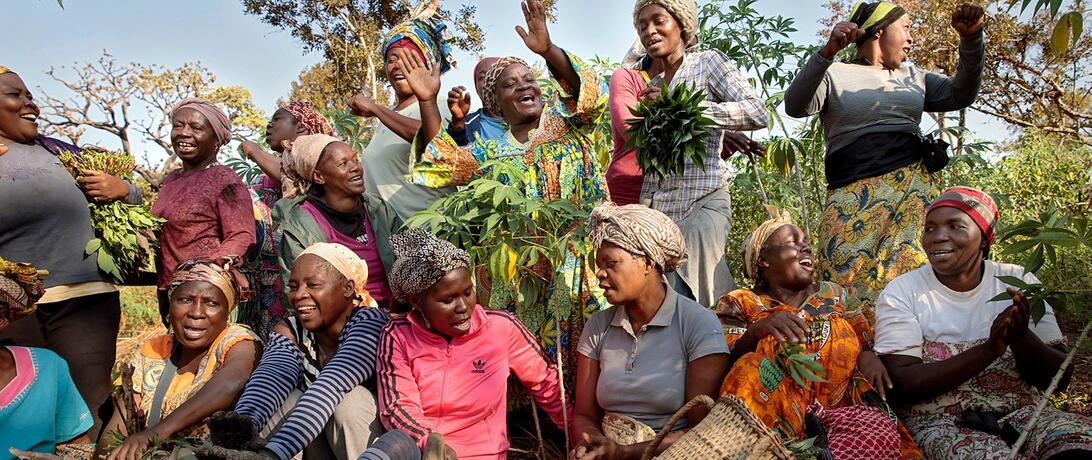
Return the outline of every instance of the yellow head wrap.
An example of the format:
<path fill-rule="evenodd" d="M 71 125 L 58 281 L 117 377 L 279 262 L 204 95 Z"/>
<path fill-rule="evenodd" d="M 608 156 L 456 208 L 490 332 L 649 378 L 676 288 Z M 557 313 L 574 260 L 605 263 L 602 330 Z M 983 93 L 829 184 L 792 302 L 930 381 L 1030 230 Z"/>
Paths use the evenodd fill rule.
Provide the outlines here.
<path fill-rule="evenodd" d="M 774 207 L 769 205 L 764 205 L 771 218 L 765 221 L 756 228 L 748 239 L 744 243 L 744 254 L 745 258 L 744 265 L 745 274 L 752 279 L 757 280 L 758 272 L 758 264 L 759 254 L 766 240 L 775 232 L 782 227 L 788 225 L 793 225 L 790 213 L 787 211 L 781 211 Z"/>
<path fill-rule="evenodd" d="M 321 258 L 327 262 L 348 280 L 353 281 L 356 295 L 356 306 L 371 307 L 377 306 L 376 302 L 367 291 L 368 270 L 366 262 L 342 244 L 320 242 L 307 247 L 297 258 L 306 254 L 311 254 Z"/>
<path fill-rule="evenodd" d="M 855 42 L 859 46 L 878 32 L 897 20 L 906 13 L 904 9 L 890 2 L 881 1 L 868 3 L 864 2 L 858 2 L 851 10 L 848 21 L 857 24 L 858 28 L 866 32 Z"/>

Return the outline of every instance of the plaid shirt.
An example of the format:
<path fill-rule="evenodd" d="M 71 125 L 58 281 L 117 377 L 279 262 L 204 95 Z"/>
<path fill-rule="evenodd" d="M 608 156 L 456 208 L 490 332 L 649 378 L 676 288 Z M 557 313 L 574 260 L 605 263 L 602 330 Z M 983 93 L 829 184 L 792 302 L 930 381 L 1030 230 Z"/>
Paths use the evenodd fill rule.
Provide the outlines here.
<path fill-rule="evenodd" d="M 747 131 L 761 129 L 767 125 L 768 117 L 764 104 L 740 71 L 734 66 L 724 54 L 716 50 L 699 51 L 688 50 L 670 85 L 687 84 L 705 91 L 707 97 L 700 105 L 705 108 L 704 115 L 716 123 L 706 143 L 707 155 L 704 162 L 704 170 L 689 159 L 686 160 L 684 174 L 665 177 L 661 180 L 650 175 L 646 175 L 641 194 L 641 202 L 664 213 L 678 223 L 687 217 L 696 201 L 725 186 L 731 178 L 727 163 L 720 156 L 722 135 L 728 131 Z"/>

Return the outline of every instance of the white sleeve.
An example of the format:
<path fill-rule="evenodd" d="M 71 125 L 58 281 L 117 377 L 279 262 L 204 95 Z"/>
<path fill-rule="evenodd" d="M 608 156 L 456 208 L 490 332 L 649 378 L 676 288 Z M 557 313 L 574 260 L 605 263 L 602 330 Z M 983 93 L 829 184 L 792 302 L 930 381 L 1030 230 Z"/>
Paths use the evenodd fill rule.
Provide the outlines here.
<path fill-rule="evenodd" d="M 1054 345 L 1064 342 L 1064 337 L 1057 323 L 1056 317 L 1051 306 L 1046 303 L 1044 315 L 1036 325 L 1033 320 L 1030 325 L 1030 329 L 1039 337 L 1042 342 L 1048 345 Z M 1030 284 L 1037 284 L 1041 281 L 1031 272 L 1025 272 L 1022 277 L 1024 281 Z"/>
<path fill-rule="evenodd" d="M 921 326 L 911 306 L 912 298 L 901 287 L 899 281 L 895 280 L 887 285 L 878 297 L 875 312 L 876 319 L 874 351 L 879 355 L 890 354 L 897 354 L 921 358 L 923 338 Z"/>

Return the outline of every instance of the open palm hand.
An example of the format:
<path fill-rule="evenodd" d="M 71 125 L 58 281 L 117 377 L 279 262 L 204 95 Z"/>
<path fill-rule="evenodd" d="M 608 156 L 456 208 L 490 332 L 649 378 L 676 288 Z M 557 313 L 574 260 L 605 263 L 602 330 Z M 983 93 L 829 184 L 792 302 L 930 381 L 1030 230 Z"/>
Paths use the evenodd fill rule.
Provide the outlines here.
<path fill-rule="evenodd" d="M 527 26 L 526 30 L 521 26 L 516 26 L 516 31 L 523 40 L 528 49 L 537 54 L 543 54 L 550 50 L 552 44 L 546 22 L 547 18 L 545 8 L 539 0 L 526 0 L 521 5 Z"/>
<path fill-rule="evenodd" d="M 439 66 L 430 69 L 420 56 L 403 48 L 398 48 L 390 51 L 396 58 L 396 66 L 401 71 L 412 91 L 419 101 L 434 101 L 439 93 L 441 84 Z"/>

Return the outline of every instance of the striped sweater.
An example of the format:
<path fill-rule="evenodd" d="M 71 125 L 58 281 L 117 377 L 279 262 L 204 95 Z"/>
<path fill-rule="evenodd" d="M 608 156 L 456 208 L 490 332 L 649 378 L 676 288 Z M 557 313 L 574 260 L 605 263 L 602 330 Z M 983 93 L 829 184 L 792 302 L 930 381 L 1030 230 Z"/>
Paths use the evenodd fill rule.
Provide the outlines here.
<path fill-rule="evenodd" d="M 305 349 L 312 348 L 318 344 L 308 345 L 307 336 L 294 337 L 300 345 L 295 345 L 287 338 L 273 331 L 260 361 L 236 406 L 236 412 L 250 417 L 257 431 L 264 427 L 273 413 L 284 404 L 292 390 L 298 386 L 304 389 L 304 393 L 265 447 L 282 460 L 295 456 L 316 438 L 346 394 L 358 385 L 371 386 L 375 371 L 377 347 L 380 333 L 388 319 L 384 312 L 375 308 L 360 308 L 352 314 L 341 333 L 336 353 L 317 374 L 313 381 L 305 376 Z"/>
<path fill-rule="evenodd" d="M 391 320 L 383 330 L 379 349 L 378 376 L 380 418 L 388 430 L 401 429 L 422 443 L 431 430 L 442 433 L 447 444 L 454 449 L 460 459 L 504 459 L 509 445 L 506 428 L 506 396 L 508 375 L 515 374 L 557 426 L 563 427 L 571 412 L 562 402 L 562 390 L 555 365 L 544 353 L 538 341 L 512 314 L 476 306 L 471 317 L 471 330 L 465 335 L 449 341 L 418 324 L 415 315 Z"/>

